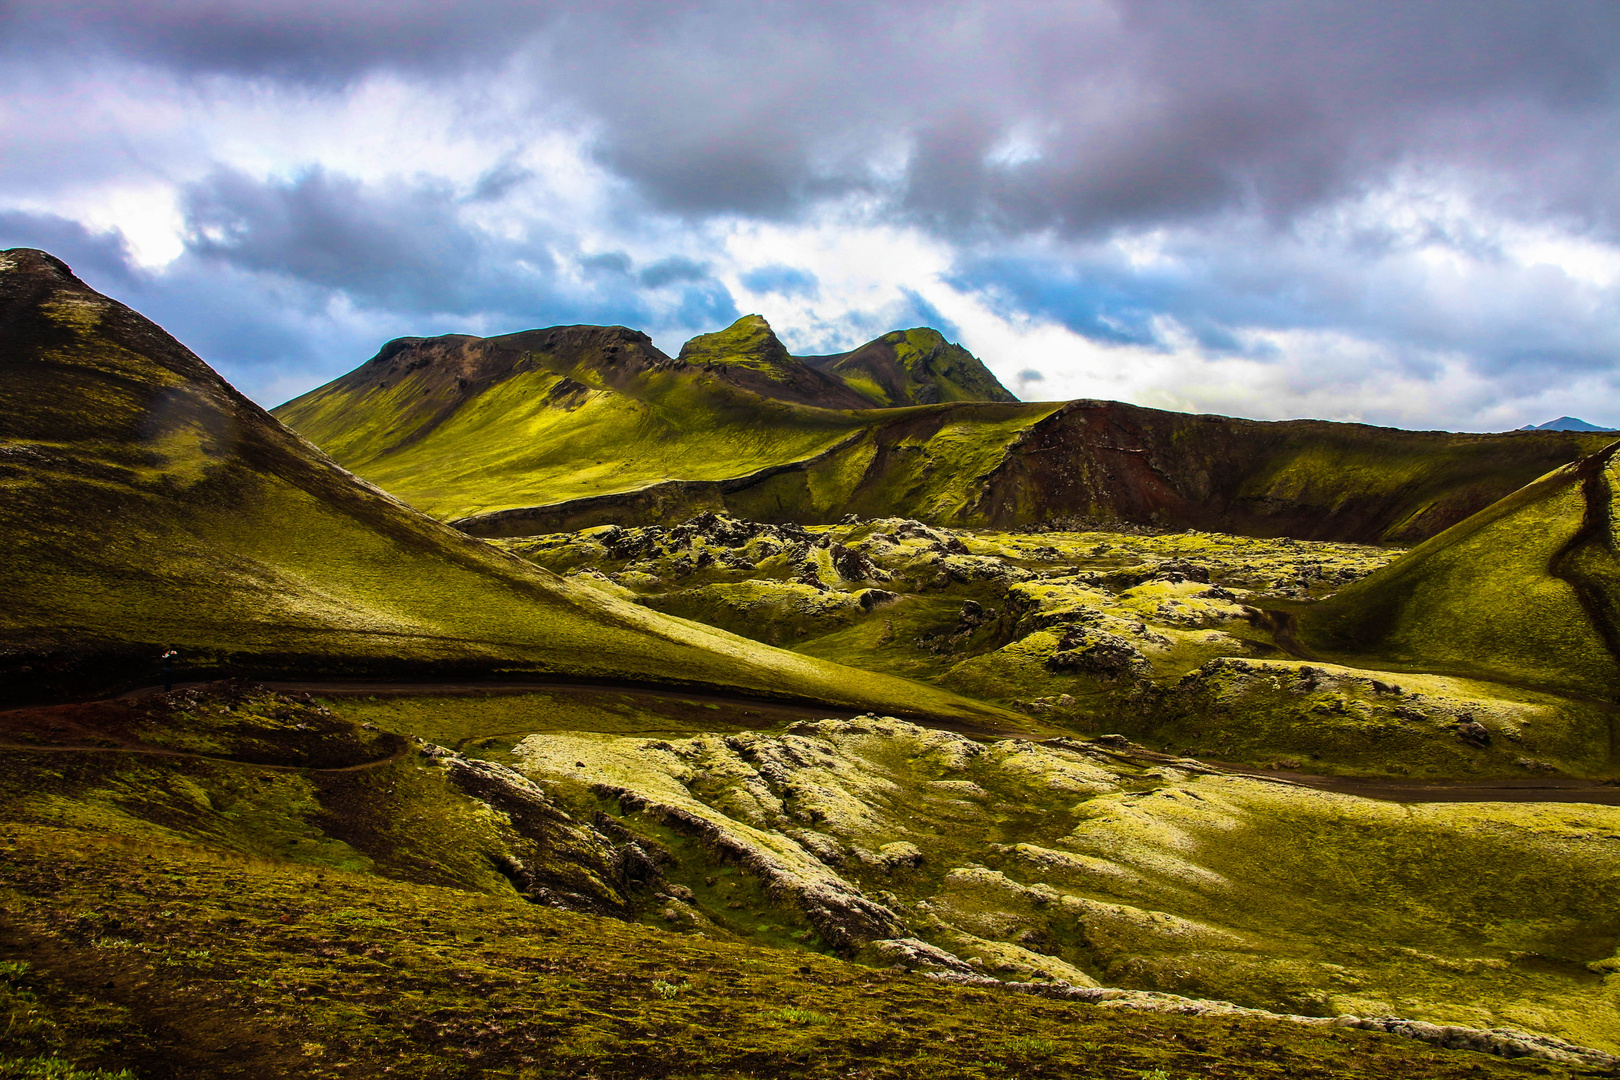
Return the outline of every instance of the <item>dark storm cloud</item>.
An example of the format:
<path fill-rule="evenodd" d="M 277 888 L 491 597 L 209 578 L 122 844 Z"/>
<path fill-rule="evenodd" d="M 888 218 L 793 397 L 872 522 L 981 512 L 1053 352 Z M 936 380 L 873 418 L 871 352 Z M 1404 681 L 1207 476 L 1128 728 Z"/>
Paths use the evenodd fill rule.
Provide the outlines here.
<path fill-rule="evenodd" d="M 489 303 L 489 281 L 482 280 L 487 242 L 460 221 L 455 193 L 440 183 L 398 184 L 377 188 L 315 168 L 290 181 L 261 181 L 224 169 L 185 190 L 184 209 L 193 252 L 247 269 L 282 273 L 299 280 L 340 289 L 363 301 L 414 310 L 466 311 Z M 543 270 L 549 269 L 549 257 L 542 248 L 520 252 Z"/>
<path fill-rule="evenodd" d="M 643 269 L 638 276 L 641 283 L 650 288 L 660 288 L 670 284 L 684 282 L 699 282 L 713 280 L 708 264 L 677 256 L 673 256 L 654 263 Z"/>
<path fill-rule="evenodd" d="M 1393 0 L 1121 0 L 1066 3 L 573 3 L 283 0 L 184 0 L 135 6 L 99 0 L 16 0 L 0 10 L 0 36 L 16 54 L 96 46 L 191 73 L 229 73 L 316 82 L 342 80 L 379 68 L 476 79 L 518 56 L 544 108 L 566 100 L 598 126 L 598 154 L 660 206 L 688 214 L 790 215 L 824 195 L 863 190 L 899 199 L 917 218 L 949 232 L 1057 229 L 1074 235 L 1237 210 L 1278 220 L 1377 180 L 1393 167 L 1424 164 L 1480 171 L 1495 197 L 1527 214 L 1560 213 L 1600 231 L 1616 227 L 1618 135 L 1614 104 L 1620 63 L 1620 4 L 1480 0 L 1464 5 Z"/>
<path fill-rule="evenodd" d="M 660 19 L 658 35 L 601 34 L 614 58 L 589 48 L 548 52 L 553 80 L 603 123 L 600 154 L 665 208 L 691 213 L 791 214 L 819 193 L 862 190 L 900 197 L 915 217 L 949 233 L 1044 230 L 1081 234 L 1228 212 L 1257 213 L 1277 223 L 1413 164 L 1473 170 L 1491 194 L 1525 213 L 1571 213 L 1593 229 L 1614 226 L 1615 186 L 1590 182 L 1616 173 L 1615 83 L 1620 66 L 1620 5 L 1519 3 L 1452 4 L 1139 0 L 1114 4 L 959 4 L 727 8 Z M 898 147 L 908 160 L 898 177 L 885 168 L 883 154 Z"/>
<path fill-rule="evenodd" d="M 461 70 L 470 56 L 501 56 L 546 23 L 551 9 L 525 0 L 487 0 L 467 6 L 427 0 L 264 0 L 166 0 L 162 3 L 125 3 L 108 0 L 14 0 L 0 7 L 0 38 L 16 50 L 114 51 L 192 73 L 261 76 L 336 83 L 378 67 L 439 72 Z"/>
<path fill-rule="evenodd" d="M 140 276 L 133 266 L 128 246 L 121 234 L 114 232 L 94 233 L 79 223 L 56 215 L 0 211 L 0 251 L 15 247 L 29 247 L 47 251 L 73 266 L 81 278 L 89 283 L 102 282 L 101 288 L 131 286 Z"/>

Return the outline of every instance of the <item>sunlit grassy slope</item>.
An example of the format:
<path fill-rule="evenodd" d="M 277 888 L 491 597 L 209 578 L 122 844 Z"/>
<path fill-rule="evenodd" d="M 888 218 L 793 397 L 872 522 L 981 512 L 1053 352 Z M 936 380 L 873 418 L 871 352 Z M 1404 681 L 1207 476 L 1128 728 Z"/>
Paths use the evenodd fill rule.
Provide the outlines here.
<path fill-rule="evenodd" d="M 433 514 L 448 518 L 638 490 L 672 481 L 718 482 L 808 460 L 849 443 L 872 442 L 872 429 L 893 419 L 864 410 L 876 403 L 788 354 L 763 320 L 751 315 L 722 332 L 695 338 L 675 360 L 659 352 L 643 335 L 621 328 L 563 327 L 485 339 L 457 337 L 392 344 L 370 362 L 343 378 L 277 408 L 276 414 L 360 474 Z M 1049 413 L 1052 407 L 1022 406 L 1024 422 Z M 873 457 L 870 448 L 840 457 L 840 464 Z"/>
<path fill-rule="evenodd" d="M 955 526 L 1008 526 L 1059 519 L 1155 524 L 1257 535 L 1415 544 L 1550 470 L 1599 449 L 1607 436 L 1553 431 L 1488 435 L 1406 431 L 1314 421 L 1262 422 L 1164 412 L 1112 402 L 1018 403 L 968 354 L 928 329 L 897 331 L 845 355 L 793 358 L 757 315 L 693 340 L 672 360 L 644 335 L 621 327 L 559 327 L 492 338 L 400 339 L 348 375 L 277 408 L 276 414 L 351 469 L 425 511 L 483 536 L 526 535 L 607 524 L 677 521 L 709 508 L 761 520 L 827 524 L 847 515 L 900 515 Z"/>
<path fill-rule="evenodd" d="M 261 672 L 458 672 L 512 669 L 582 676 L 707 684 L 885 709 L 990 716 L 993 711 L 927 688 L 785 653 L 578 588 L 419 514 L 354 478 L 246 399 L 152 322 L 87 288 L 51 256 L 20 248 L 0 255 L 0 371 L 0 523 L 7 541 L 0 567 L 0 696 L 78 692 L 156 673 L 158 652 L 175 646 L 189 669 L 229 666 Z"/>
<path fill-rule="evenodd" d="M 1620 581 L 1620 551 L 1614 528 L 1615 446 L 1575 464 L 1560 468 L 1426 542 L 1391 565 L 1299 614 L 1301 643 L 1322 653 L 1375 658 L 1386 665 L 1479 674 L 1521 684 L 1547 686 L 1607 697 L 1620 687 L 1620 670 L 1615 657 L 1615 607 Z"/>

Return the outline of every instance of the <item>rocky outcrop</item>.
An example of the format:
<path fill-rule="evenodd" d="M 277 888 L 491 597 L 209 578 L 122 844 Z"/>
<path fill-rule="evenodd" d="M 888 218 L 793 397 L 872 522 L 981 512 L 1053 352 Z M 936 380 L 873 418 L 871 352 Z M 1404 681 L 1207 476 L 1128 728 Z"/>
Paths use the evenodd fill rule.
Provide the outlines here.
<path fill-rule="evenodd" d="M 442 765 L 457 788 L 504 817 L 514 835 L 512 849 L 493 858 L 497 870 L 531 903 L 628 919 L 634 916 L 633 891 L 657 884 L 661 877 L 638 836 L 614 836 L 574 819 L 533 781 L 514 769 L 489 761 L 466 758 L 443 747 L 425 743 L 420 752 Z"/>
<path fill-rule="evenodd" d="M 627 810 L 639 811 L 675 831 L 698 839 L 722 861 L 738 866 L 762 882 L 771 898 L 795 906 L 833 948 L 849 952 L 872 940 L 900 936 L 907 930 L 902 919 L 887 907 L 868 898 L 848 882 L 824 869 L 808 856 L 803 860 L 784 858 L 782 852 L 752 840 L 744 832 L 710 814 L 685 807 L 652 801 L 629 789 L 598 784 L 597 793 L 614 798 Z"/>
<path fill-rule="evenodd" d="M 677 359 L 733 385 L 767 398 L 824 408 L 841 409 L 865 409 L 874 405 L 841 379 L 809 365 L 789 354 L 762 316 L 746 314 L 725 330 L 692 338 L 682 348 Z"/>
<path fill-rule="evenodd" d="M 969 975 L 977 974 L 976 968 L 949 952 L 913 937 L 872 941 L 865 950 L 876 963 L 903 968 L 908 971 L 921 970 L 927 972 L 953 972 Z"/>

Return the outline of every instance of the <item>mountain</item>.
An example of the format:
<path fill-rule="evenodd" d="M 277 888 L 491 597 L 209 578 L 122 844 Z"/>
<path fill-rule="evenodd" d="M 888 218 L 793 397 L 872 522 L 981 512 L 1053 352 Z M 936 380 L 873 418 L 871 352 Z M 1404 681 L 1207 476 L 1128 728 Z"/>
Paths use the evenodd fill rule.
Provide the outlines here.
<path fill-rule="evenodd" d="M 1620 689 L 1620 548 L 1616 511 L 1618 442 L 1599 452 L 1549 473 L 1417 547 L 1388 566 L 1298 614 L 1297 640 L 1309 650 L 1324 656 L 1375 657 L 1384 667 L 1470 674 L 1522 685 L 1561 688 L 1609 699 Z"/>
<path fill-rule="evenodd" d="M 1602 447 L 1602 434 L 1555 431 L 1490 435 L 1408 431 L 1315 421 L 1262 422 L 1181 414 L 1092 399 L 1061 403 L 944 400 L 937 404 L 854 409 L 809 405 L 864 386 L 869 399 L 990 387 L 937 333 L 912 329 L 835 357 L 792 358 L 759 318 L 750 315 L 721 333 L 696 338 L 672 360 L 638 332 L 621 327 L 558 327 L 491 338 L 400 339 L 343 377 L 274 409 L 274 413 L 354 471 L 428 513 L 482 536 L 526 535 L 595 526 L 681 520 L 708 509 L 762 521 L 833 522 L 847 515 L 900 515 L 945 525 L 1010 527 L 1064 519 L 1368 542 L 1418 543 L 1545 473 Z"/>
<path fill-rule="evenodd" d="M 1616 429 L 1599 427 L 1580 419 L 1568 416 L 1564 416 L 1557 419 L 1538 425 L 1528 425 L 1517 430 L 1526 431 L 1566 431 L 1597 432 L 1612 431 Z"/>
<path fill-rule="evenodd" d="M 931 328 L 918 328 L 892 332 L 847 353 L 799 358 L 812 367 L 833 375 L 868 399 L 862 404 L 889 407 L 957 401 L 1018 401 L 975 356 Z"/>
<path fill-rule="evenodd" d="M 695 337 L 682 346 L 677 360 L 720 378 L 723 382 L 753 392 L 763 398 L 822 408 L 855 409 L 869 407 L 871 402 L 836 376 L 817 369 L 790 355 L 762 316 L 748 314 L 724 330 Z"/>
<path fill-rule="evenodd" d="M 942 692 L 797 656 L 616 600 L 543 571 L 412 510 L 348 472 L 244 397 L 158 326 L 82 284 L 63 263 L 42 252 L 18 248 L 0 257 L 0 524 L 7 539 L 0 577 L 0 700 L 90 690 L 152 675 L 162 649 L 177 648 L 188 671 L 233 670 L 270 674 L 468 675 L 511 670 L 586 678 L 713 686 L 884 709 L 938 709 L 941 715 L 1000 715 Z M 415 374 L 452 386 L 481 374 L 471 361 L 463 366 L 424 364 Z M 622 341 L 625 355 L 636 356 L 636 336 L 602 331 L 591 339 Z"/>

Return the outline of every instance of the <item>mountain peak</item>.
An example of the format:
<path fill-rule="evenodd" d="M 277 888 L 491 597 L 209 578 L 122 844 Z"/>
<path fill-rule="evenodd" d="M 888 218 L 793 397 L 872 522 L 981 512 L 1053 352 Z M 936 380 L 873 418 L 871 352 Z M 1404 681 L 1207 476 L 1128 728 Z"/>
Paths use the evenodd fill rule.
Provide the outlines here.
<path fill-rule="evenodd" d="M 1614 430 L 1616 429 L 1594 425 L 1583 420 L 1566 415 L 1539 425 L 1529 425 L 1519 430 L 1568 431 L 1597 432 Z"/>
<path fill-rule="evenodd" d="M 1017 400 L 974 355 L 929 326 L 890 332 L 848 353 L 804 358 L 807 363 L 839 378 L 879 406 L 888 407 L 958 401 L 1012 402 Z"/>
<path fill-rule="evenodd" d="M 750 314 L 741 317 L 724 330 L 696 336 L 684 344 L 678 358 L 693 364 L 714 363 L 743 366 L 759 370 L 776 369 L 795 362 L 763 316 Z"/>

